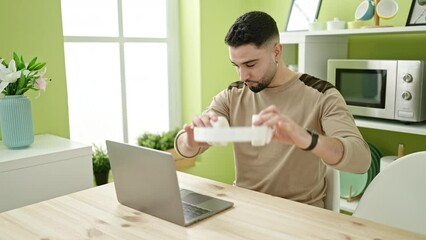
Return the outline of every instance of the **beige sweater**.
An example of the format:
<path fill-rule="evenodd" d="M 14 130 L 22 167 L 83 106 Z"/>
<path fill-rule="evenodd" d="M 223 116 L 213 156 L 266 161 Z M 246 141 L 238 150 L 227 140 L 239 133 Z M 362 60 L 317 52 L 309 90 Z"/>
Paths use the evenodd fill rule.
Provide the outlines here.
<path fill-rule="evenodd" d="M 344 145 L 344 158 L 334 168 L 345 171 L 354 172 L 365 172 L 370 165 L 370 152 L 368 144 L 364 141 L 354 122 L 353 117 L 349 111 L 342 96 L 332 85 L 324 81 L 302 74 L 281 86 L 272 88 L 267 88 L 258 93 L 254 93 L 240 82 L 234 83 L 214 97 L 210 106 L 206 111 L 213 111 L 227 118 L 231 126 L 251 126 L 252 115 L 258 113 L 265 108 L 273 104 L 278 108 L 281 113 L 290 117 L 301 126 L 312 129 L 321 134 L 338 138 Z M 326 184 L 325 179 L 326 165 L 321 159 L 310 152 L 304 151 L 293 145 L 286 145 L 280 142 L 274 141 L 265 146 L 254 147 L 249 143 L 234 143 L 235 170 L 236 170 L 235 182 L 237 186 L 300 202 L 323 207 L 323 200 L 325 196 Z M 206 150 L 202 149 L 200 153 Z"/>

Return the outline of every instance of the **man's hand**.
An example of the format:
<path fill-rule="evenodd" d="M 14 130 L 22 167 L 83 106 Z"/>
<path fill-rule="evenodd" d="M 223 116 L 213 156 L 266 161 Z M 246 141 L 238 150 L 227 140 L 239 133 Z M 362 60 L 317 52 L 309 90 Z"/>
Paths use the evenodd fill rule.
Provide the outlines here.
<path fill-rule="evenodd" d="M 186 154 L 190 155 L 197 151 L 202 147 L 206 147 L 210 146 L 208 143 L 204 142 L 196 142 L 194 138 L 194 128 L 197 127 L 212 127 L 211 122 L 212 121 L 217 121 L 218 117 L 216 113 L 212 111 L 211 111 L 207 113 L 199 116 L 194 116 L 191 124 L 185 124 L 183 127 L 186 133 L 181 135 L 178 140 L 178 146 L 181 151 Z"/>
<path fill-rule="evenodd" d="M 302 149 L 306 149 L 310 144 L 312 140 L 312 136 L 301 126 L 285 115 L 280 113 L 274 105 L 271 105 L 260 112 L 257 120 L 252 123 L 256 126 L 267 126 L 273 129 L 274 134 L 272 138 L 287 144 L 292 144 Z M 319 135 L 318 141 L 316 147 L 310 151 L 325 162 L 330 165 L 334 165 L 340 162 L 344 153 L 343 143 L 336 138 L 330 137 L 323 135 Z"/>
<path fill-rule="evenodd" d="M 257 120 L 252 123 L 256 126 L 267 126 L 273 129 L 273 139 L 280 141 L 286 144 L 292 144 L 297 146 L 303 149 L 309 146 L 312 139 L 310 134 L 302 127 L 296 123 L 290 118 L 285 115 L 280 113 L 277 108 L 273 104 L 260 112 Z"/>

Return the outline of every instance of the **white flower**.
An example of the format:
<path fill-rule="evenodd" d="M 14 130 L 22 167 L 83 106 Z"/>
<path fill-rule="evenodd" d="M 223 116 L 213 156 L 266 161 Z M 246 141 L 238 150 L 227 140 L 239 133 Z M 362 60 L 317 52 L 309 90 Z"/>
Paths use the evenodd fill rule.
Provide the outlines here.
<path fill-rule="evenodd" d="M 46 82 L 51 79 L 47 79 L 43 76 L 46 72 L 45 63 L 37 62 L 37 57 L 33 58 L 30 62 L 26 63 L 23 58 L 14 52 L 13 57 L 9 64 L 8 64 L 0 58 L 0 93 L 7 96 L 10 95 L 22 95 L 29 90 L 33 90 L 37 91 L 46 89 Z"/>
<path fill-rule="evenodd" d="M 4 59 L 0 59 L 0 92 L 2 92 L 4 88 L 6 88 L 9 83 L 17 82 L 15 81 L 20 77 L 21 73 L 21 71 L 17 71 L 15 61 L 12 59 L 7 67 L 2 64 L 3 60 Z"/>

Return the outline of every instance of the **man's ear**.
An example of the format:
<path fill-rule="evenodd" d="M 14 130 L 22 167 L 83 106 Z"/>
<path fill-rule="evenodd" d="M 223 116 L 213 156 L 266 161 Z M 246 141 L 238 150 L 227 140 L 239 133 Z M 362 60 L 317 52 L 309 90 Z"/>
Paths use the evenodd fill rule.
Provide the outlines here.
<path fill-rule="evenodd" d="M 274 46 L 274 53 L 275 61 L 277 62 L 279 58 L 280 60 L 282 53 L 282 45 L 280 43 L 276 43 Z"/>

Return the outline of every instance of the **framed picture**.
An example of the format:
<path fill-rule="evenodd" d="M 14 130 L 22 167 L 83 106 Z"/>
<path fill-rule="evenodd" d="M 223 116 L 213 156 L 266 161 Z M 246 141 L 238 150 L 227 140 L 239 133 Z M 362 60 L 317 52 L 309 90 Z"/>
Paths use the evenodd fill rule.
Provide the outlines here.
<path fill-rule="evenodd" d="M 285 29 L 285 31 L 301 31 L 308 30 L 309 22 L 313 22 L 317 19 L 319 12 L 321 4 L 321 0 L 292 0 L 292 1 Z"/>
<path fill-rule="evenodd" d="M 411 6 L 409 14 L 407 21 L 406 26 L 423 25 L 426 25 L 426 0 L 413 0 Z"/>

